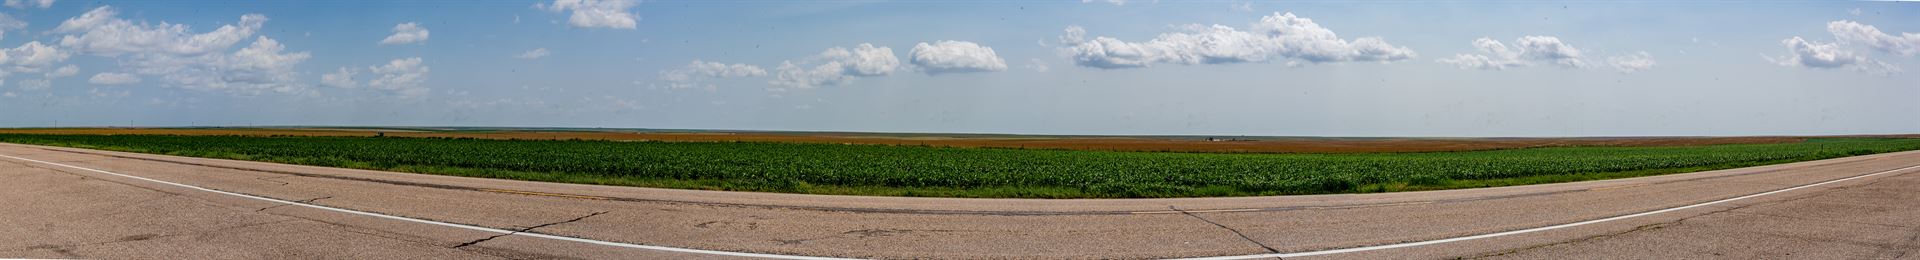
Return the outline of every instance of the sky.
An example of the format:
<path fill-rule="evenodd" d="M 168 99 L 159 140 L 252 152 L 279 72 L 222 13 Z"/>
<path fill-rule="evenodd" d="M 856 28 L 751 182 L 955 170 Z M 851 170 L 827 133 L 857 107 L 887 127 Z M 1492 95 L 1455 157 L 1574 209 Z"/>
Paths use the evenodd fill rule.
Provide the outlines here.
<path fill-rule="evenodd" d="M 1065 0 L 1061 1 L 636 1 L 614 0 L 486 1 L 120 1 L 4 0 L 0 23 L 0 127 L 139 126 L 483 126 L 1112 135 L 1390 136 L 1690 136 L 1920 133 L 1920 4 L 1909 2 L 1815 2 L 1523 1 L 1426 2 Z"/>

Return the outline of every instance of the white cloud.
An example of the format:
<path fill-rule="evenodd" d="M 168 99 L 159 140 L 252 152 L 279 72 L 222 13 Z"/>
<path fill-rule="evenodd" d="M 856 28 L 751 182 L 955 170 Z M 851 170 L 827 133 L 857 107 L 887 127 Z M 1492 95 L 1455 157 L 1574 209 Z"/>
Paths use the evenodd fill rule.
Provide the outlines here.
<path fill-rule="evenodd" d="M 0 65 L 7 65 L 0 68 L 0 77 L 4 77 L 8 74 L 22 72 L 41 72 L 48 68 L 66 60 L 72 55 L 68 52 L 52 46 L 43 44 L 37 41 L 32 41 L 13 48 L 0 49 Z"/>
<path fill-rule="evenodd" d="M 194 34 L 190 27 L 181 24 L 136 22 L 118 18 L 116 8 L 103 6 L 66 20 L 51 32 L 63 34 L 59 46 L 79 53 L 118 58 L 120 66 L 134 74 L 156 76 L 167 86 L 201 90 L 214 90 L 245 94 L 256 94 L 268 91 L 291 94 L 308 94 L 307 85 L 300 80 L 294 67 L 312 56 L 306 52 L 286 52 L 285 47 L 273 39 L 254 35 L 268 19 L 262 14 L 243 14 L 236 24 L 224 25 L 209 32 Z M 230 53 L 225 51 L 248 38 L 254 39 L 250 45 Z"/>
<path fill-rule="evenodd" d="M 1631 73 L 1646 70 L 1656 66 L 1656 62 L 1649 53 L 1643 51 L 1633 55 L 1608 57 L 1608 62 L 1611 67 L 1622 73 Z"/>
<path fill-rule="evenodd" d="M 372 89 L 385 90 L 403 97 L 416 97 L 427 93 L 431 89 L 420 86 L 427 78 L 430 68 L 424 65 L 422 59 L 417 57 L 395 59 L 384 65 L 369 67 L 368 71 L 379 76 L 367 82 L 367 86 Z"/>
<path fill-rule="evenodd" d="M 1586 67 L 1586 63 L 1582 58 L 1582 51 L 1569 44 L 1562 42 L 1559 38 L 1551 36 L 1525 36 L 1516 40 L 1516 47 L 1520 49 L 1523 58 L 1548 62 L 1566 67 L 1581 68 Z"/>
<path fill-rule="evenodd" d="M 1230 6 L 1232 10 L 1238 11 L 1251 12 L 1255 9 L 1251 6 L 1253 2 L 1249 0 L 1248 2 L 1244 2 L 1240 4 L 1232 5 Z"/>
<path fill-rule="evenodd" d="M 639 16 L 627 10 L 636 6 L 638 1 L 630 0 L 556 0 L 550 4 L 536 4 L 534 8 L 555 12 L 571 11 L 568 21 L 569 26 L 581 28 L 635 29 Z"/>
<path fill-rule="evenodd" d="M 769 73 L 761 67 L 745 64 L 728 64 L 717 62 L 710 62 L 695 60 L 685 67 L 659 72 L 659 79 L 667 83 L 667 87 L 674 89 L 682 89 L 696 87 L 702 82 L 714 79 L 742 77 L 758 77 L 765 76 Z M 715 85 L 706 85 L 710 89 L 715 88 Z"/>
<path fill-rule="evenodd" d="M 1902 33 L 1898 37 L 1881 31 L 1874 26 L 1861 24 L 1853 21 L 1842 20 L 1830 22 L 1827 29 L 1841 42 L 1863 44 L 1879 51 L 1911 57 L 1920 52 L 1920 34 L 1912 33 Z"/>
<path fill-rule="evenodd" d="M 430 36 L 430 31 L 414 22 L 400 23 L 391 29 L 393 33 L 378 43 L 384 45 L 392 45 L 418 43 L 422 43 L 428 40 Z"/>
<path fill-rule="evenodd" d="M 1457 54 L 1451 58 L 1436 60 L 1442 63 L 1451 64 L 1466 69 L 1503 70 L 1509 68 L 1528 66 L 1535 62 L 1544 62 L 1570 68 L 1586 68 L 1588 63 L 1582 59 L 1583 54 L 1581 50 L 1552 36 L 1525 36 L 1516 40 L 1514 46 L 1510 47 L 1497 40 L 1486 38 L 1476 39 L 1473 44 L 1482 54 Z"/>
<path fill-rule="evenodd" d="M 103 85 L 125 85 L 138 83 L 142 81 L 140 77 L 136 75 L 127 73 L 121 73 L 106 72 L 96 74 L 88 79 L 88 82 L 92 84 Z"/>
<path fill-rule="evenodd" d="M 359 72 L 354 69 L 346 67 L 340 67 L 335 72 L 323 74 L 321 78 L 321 84 L 328 87 L 345 88 L 357 88 L 359 85 L 358 81 L 355 77 Z"/>
<path fill-rule="evenodd" d="M 1127 1 L 1125 0 L 1081 0 L 1082 3 L 1086 3 L 1101 2 L 1107 3 L 1115 5 L 1125 5 Z"/>
<path fill-rule="evenodd" d="M 68 76 L 72 73 L 77 73 L 78 67 L 69 65 L 56 69 L 50 68 L 69 58 L 71 54 L 55 47 L 43 44 L 37 41 L 32 41 L 13 48 L 0 48 L 0 84 L 4 84 L 4 78 L 16 73 L 38 73 L 45 72 L 44 77 L 40 79 L 24 80 L 16 81 L 22 90 L 38 90 L 50 88 L 51 84 L 48 79 Z"/>
<path fill-rule="evenodd" d="M 980 45 L 972 42 L 958 41 L 940 41 L 932 44 L 924 42 L 918 43 L 909 53 L 909 59 L 910 63 L 918 66 L 930 74 L 969 72 L 1004 71 L 1007 67 L 1004 60 L 999 57 L 992 48 Z"/>
<path fill-rule="evenodd" d="M 785 61 L 777 68 L 778 72 L 777 78 L 769 83 L 776 86 L 806 89 L 820 86 L 846 84 L 857 77 L 868 77 L 889 75 L 901 64 L 889 47 L 876 47 L 868 43 L 863 43 L 851 50 L 839 47 L 830 48 L 819 54 L 797 63 L 790 61 Z"/>
<path fill-rule="evenodd" d="M 48 79 L 52 79 L 68 77 L 76 75 L 79 73 L 79 68 L 75 65 L 70 64 L 54 70 L 45 74 L 44 77 Z"/>
<path fill-rule="evenodd" d="M 1047 63 L 1040 59 L 1034 58 L 1036 59 L 1030 59 L 1028 64 L 1027 64 L 1022 67 L 1026 68 L 1031 69 L 1037 72 L 1049 72 L 1050 68 Z"/>
<path fill-rule="evenodd" d="M 49 8 L 56 0 L 5 0 L 3 5 L 18 9 L 25 9 L 30 7 L 45 8 Z"/>
<path fill-rule="evenodd" d="M 307 52 L 285 53 L 285 46 L 270 38 L 259 36 L 248 46 L 232 53 L 215 53 L 191 56 L 146 55 L 142 58 L 122 62 L 123 66 L 131 68 L 134 73 L 159 77 L 167 84 L 188 89 L 225 91 L 244 94 L 256 94 L 267 91 L 290 94 L 302 94 L 307 92 L 307 85 L 298 79 L 298 74 L 293 67 L 311 57 Z"/>
<path fill-rule="evenodd" d="M 28 23 L 16 19 L 6 14 L 0 13 L 0 39 L 4 39 L 5 32 L 12 31 L 22 30 L 27 27 Z"/>
<path fill-rule="evenodd" d="M 1784 57 L 1777 58 L 1762 55 L 1766 59 L 1782 66 L 1796 66 L 1823 69 L 1851 68 L 1857 71 L 1886 74 L 1901 72 L 1900 68 L 1891 64 L 1874 60 L 1862 55 L 1843 49 L 1836 43 L 1819 43 L 1807 41 L 1800 37 L 1793 37 L 1780 42 L 1783 46 L 1787 47 L 1789 54 Z"/>
<path fill-rule="evenodd" d="M 1509 49 L 1504 43 L 1485 37 L 1474 40 L 1473 46 L 1484 54 L 1457 54 L 1452 58 L 1437 60 L 1442 63 L 1452 64 L 1462 68 L 1492 70 L 1503 70 L 1508 68 L 1526 66 L 1525 62 L 1520 59 L 1520 51 Z"/>
<path fill-rule="evenodd" d="M 257 14 L 244 14 L 237 25 L 224 25 L 210 32 L 199 34 L 191 34 L 189 26 L 164 22 L 157 25 L 135 22 L 116 18 L 117 12 L 112 6 L 103 6 L 65 21 L 53 31 L 68 34 L 61 39 L 60 45 L 77 51 L 104 56 L 113 56 L 132 53 L 151 53 L 173 55 L 198 55 L 225 50 L 255 33 L 268 20 L 265 16 Z"/>
<path fill-rule="evenodd" d="M 1076 65 L 1106 69 L 1147 67 L 1157 63 L 1180 64 L 1217 64 L 1287 60 L 1291 63 L 1301 62 L 1322 63 L 1357 61 L 1391 62 L 1410 59 L 1416 56 L 1415 52 L 1405 47 L 1394 46 L 1377 37 L 1362 37 L 1350 41 L 1339 38 L 1336 33 L 1315 23 L 1311 19 L 1298 17 L 1291 13 L 1276 13 L 1265 17 L 1245 31 L 1222 25 L 1205 26 L 1196 24 L 1184 26 L 1185 31 L 1166 33 L 1146 42 L 1127 42 L 1109 37 L 1088 38 L 1084 29 L 1077 26 L 1068 27 L 1061 39 L 1064 46 L 1060 49 L 1072 57 Z"/>
<path fill-rule="evenodd" d="M 1857 16 L 1861 15 L 1863 12 L 1861 9 L 1857 8 L 1853 8 L 1848 10 L 1848 13 L 1852 15 Z"/>
<path fill-rule="evenodd" d="M 1792 54 L 1786 59 L 1781 61 L 1781 65 L 1797 65 L 1814 68 L 1837 68 L 1856 64 L 1870 60 L 1865 57 L 1842 49 L 1835 43 L 1815 43 L 1807 41 L 1799 37 L 1782 40 L 1781 44 L 1787 47 Z"/>
<path fill-rule="evenodd" d="M 550 51 L 544 48 L 535 48 L 537 49 L 530 50 L 516 56 L 514 57 L 521 59 L 537 59 L 545 57 L 550 55 Z"/>

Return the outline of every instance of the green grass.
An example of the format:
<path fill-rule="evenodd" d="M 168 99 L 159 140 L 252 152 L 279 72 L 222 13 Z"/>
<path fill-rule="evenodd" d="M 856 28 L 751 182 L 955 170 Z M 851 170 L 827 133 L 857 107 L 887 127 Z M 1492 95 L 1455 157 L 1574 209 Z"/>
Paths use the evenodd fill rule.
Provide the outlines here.
<path fill-rule="evenodd" d="M 720 143 L 449 139 L 439 138 L 300 137 L 0 134 L 0 142 L 22 143 L 159 154 L 420 173 L 539 181 L 672 188 L 827 194 L 952 197 L 1043 198 L 1197 197 L 1408 191 L 1518 185 L 1630 177 L 1731 168 L 1920 149 L 1920 139 L 1819 138 L 1797 143 L 1654 147 L 1566 147 L 1459 152 L 1350 154 L 1228 154 L 1041 150 L 864 145 L 725 142 Z"/>

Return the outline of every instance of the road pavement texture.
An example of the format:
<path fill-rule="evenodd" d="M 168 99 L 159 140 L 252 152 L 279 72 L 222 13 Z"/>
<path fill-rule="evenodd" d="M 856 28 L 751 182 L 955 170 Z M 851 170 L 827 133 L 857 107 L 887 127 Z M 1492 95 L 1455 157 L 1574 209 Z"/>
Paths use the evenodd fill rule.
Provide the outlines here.
<path fill-rule="evenodd" d="M 689 259 L 762 257 L 927 258 L 1287 258 L 1418 259 L 1445 258 L 1594 258 L 1623 259 L 1712 258 L 1920 258 L 1920 150 L 1759 167 L 1614 180 L 1446 191 L 1265 197 L 1071 200 L 866 197 L 679 190 L 530 182 L 329 168 L 11 144 L 0 144 L 0 257 L 69 258 L 279 259 L 284 258 L 496 258 Z"/>

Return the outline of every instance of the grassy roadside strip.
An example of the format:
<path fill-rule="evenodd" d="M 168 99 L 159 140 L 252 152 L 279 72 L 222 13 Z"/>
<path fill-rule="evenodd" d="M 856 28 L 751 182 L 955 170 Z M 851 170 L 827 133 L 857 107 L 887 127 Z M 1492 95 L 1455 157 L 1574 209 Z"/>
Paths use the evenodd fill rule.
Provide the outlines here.
<path fill-rule="evenodd" d="M 1232 154 L 1113 152 L 925 147 L 909 146 L 736 143 L 685 144 L 642 142 L 486 140 L 415 138 L 318 137 L 0 135 L 0 141 L 103 150 L 401 172 L 551 182 L 690 189 L 850 195 L 1000 198 L 1107 198 L 1244 196 L 1411 191 L 1506 186 L 1621 178 L 1724 169 L 1920 149 L 1920 139 L 1820 139 L 1791 144 L 1727 145 L 1672 147 L 1569 147 L 1463 152 L 1371 154 Z M 556 167 L 571 170 L 539 171 Z"/>

